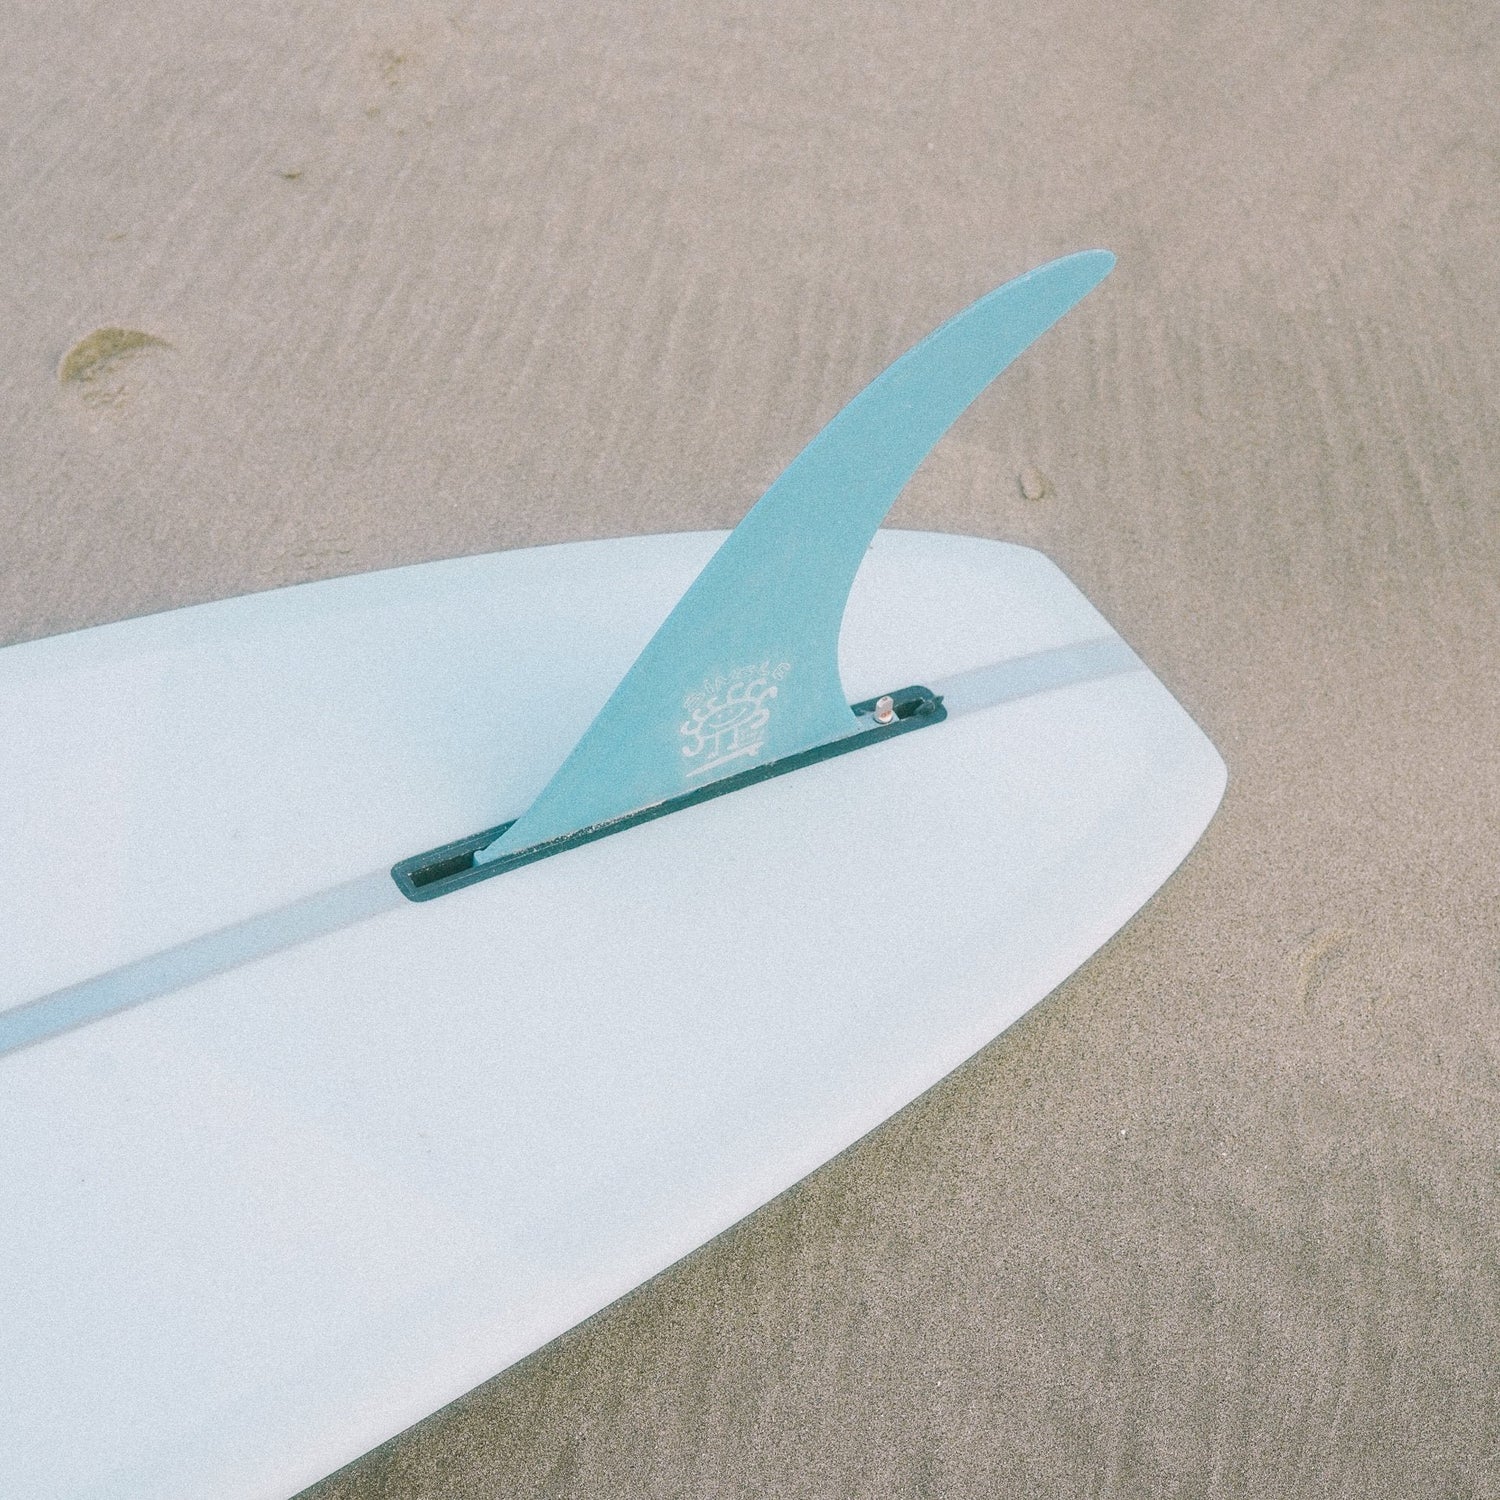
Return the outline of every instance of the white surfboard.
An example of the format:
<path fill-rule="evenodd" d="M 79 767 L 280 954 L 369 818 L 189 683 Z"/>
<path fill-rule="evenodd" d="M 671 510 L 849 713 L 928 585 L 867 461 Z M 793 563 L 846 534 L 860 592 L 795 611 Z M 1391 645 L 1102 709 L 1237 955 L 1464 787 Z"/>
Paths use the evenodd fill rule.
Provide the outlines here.
<path fill-rule="evenodd" d="M 693 807 L 424 905 L 393 898 L 374 915 L 0 1057 L 1 1493 L 41 1497 L 287 1496 L 516 1360 L 703 1242 L 842 1149 L 982 1046 L 1077 967 L 1145 902 L 1197 840 L 1221 797 L 1225 770 L 1205 736 L 1060 572 L 1033 550 L 964 538 L 882 531 L 851 597 L 840 660 L 852 697 L 916 681 L 950 689 L 943 724 Z M 0 835 L 15 873 L 4 910 L 4 1000 L 11 1008 L 353 880 L 380 880 L 400 857 L 478 828 L 526 805 L 721 538 L 693 533 L 496 554 L 287 589 L 39 641 L 0 652 Z"/>
<path fill-rule="evenodd" d="M 873 529 L 923 452 L 1003 364 L 1104 274 L 1109 257 L 1090 252 L 1002 287 L 896 364 L 822 433 L 736 530 L 545 547 L 317 583 L 101 627 L 0 650 L 0 838 L 10 875 L 0 916 L 0 1493 L 38 1500 L 258 1500 L 291 1494 L 538 1347 L 764 1203 L 911 1100 L 1043 997 L 1125 923 L 1188 853 L 1221 799 L 1225 768 L 1203 733 L 1058 569 L 1034 551 L 993 541 Z"/>

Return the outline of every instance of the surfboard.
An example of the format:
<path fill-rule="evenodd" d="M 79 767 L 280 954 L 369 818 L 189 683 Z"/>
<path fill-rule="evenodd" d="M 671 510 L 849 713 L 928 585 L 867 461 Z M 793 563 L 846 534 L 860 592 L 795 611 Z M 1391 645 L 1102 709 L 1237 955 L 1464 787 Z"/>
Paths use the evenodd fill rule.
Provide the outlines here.
<path fill-rule="evenodd" d="M 767 1201 L 916 1097 L 1042 998 L 1131 918 L 1193 847 L 1223 795 L 1225 767 L 1203 732 L 1059 569 L 1035 551 L 991 540 L 883 530 L 858 540 L 851 593 L 833 569 L 832 667 L 804 666 L 795 596 L 723 616 L 804 552 L 779 542 L 752 556 L 740 532 L 629 538 L 492 554 L 315 583 L 114 624 L 0 650 L 0 830 L 13 875 L 0 920 L 0 1412 L 0 1491 L 37 1497 L 288 1496 L 563 1332 Z M 724 655 L 693 653 L 739 631 Z"/>

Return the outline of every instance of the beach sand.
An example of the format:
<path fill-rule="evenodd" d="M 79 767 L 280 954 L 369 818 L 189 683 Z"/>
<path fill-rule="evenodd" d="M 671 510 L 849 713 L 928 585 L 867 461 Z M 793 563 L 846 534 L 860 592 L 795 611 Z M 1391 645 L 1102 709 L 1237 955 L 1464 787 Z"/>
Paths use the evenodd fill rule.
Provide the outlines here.
<path fill-rule="evenodd" d="M 8 642 L 301 580 L 534 543 L 731 524 L 827 418 L 895 355 L 988 288 L 1056 254 L 1104 244 L 1119 270 L 965 416 L 903 496 L 891 523 L 1015 540 L 1045 549 L 1106 614 L 1215 740 L 1231 769 L 1227 801 L 1196 852 L 1140 916 L 1042 1006 L 927 1096 L 782 1198 L 572 1333 L 307 1493 L 321 1500 L 469 1496 L 1491 1496 L 1500 1494 L 1500 669 L 1500 16 L 1486 4 L 1116 5 L 517 5 L 146 1 L 12 5 L 1 14 L 0 639 Z"/>

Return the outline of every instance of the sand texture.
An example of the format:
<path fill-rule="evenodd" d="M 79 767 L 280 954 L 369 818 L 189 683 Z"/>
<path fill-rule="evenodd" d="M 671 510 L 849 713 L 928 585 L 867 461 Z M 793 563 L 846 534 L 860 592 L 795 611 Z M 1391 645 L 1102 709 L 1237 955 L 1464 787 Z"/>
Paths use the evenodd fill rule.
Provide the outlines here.
<path fill-rule="evenodd" d="M 1061 563 L 1203 725 L 1230 764 L 1228 799 L 1197 852 L 1137 920 L 1023 1023 L 842 1158 L 623 1302 L 308 1493 L 320 1500 L 501 1497 L 1477 1496 L 1500 1496 L 1500 1208 L 1500 14 L 1492 4 L 947 4 L 613 3 L 608 5 L 22 0 L 0 10 L 0 640 L 11 641 L 299 580 L 537 542 L 730 524 L 844 400 L 941 318 L 1033 263 L 1092 244 L 1116 250 L 1119 270 L 966 416 L 903 496 L 892 522 L 1033 543 Z"/>

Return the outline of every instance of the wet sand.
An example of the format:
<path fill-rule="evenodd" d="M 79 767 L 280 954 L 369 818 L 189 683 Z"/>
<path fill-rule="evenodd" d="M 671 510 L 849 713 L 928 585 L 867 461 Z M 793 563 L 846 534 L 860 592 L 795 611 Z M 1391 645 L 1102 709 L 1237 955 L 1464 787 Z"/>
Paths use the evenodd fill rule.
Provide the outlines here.
<path fill-rule="evenodd" d="M 898 352 L 988 288 L 1049 257 L 1097 243 L 1118 252 L 1119 270 L 966 416 L 903 496 L 892 523 L 1025 541 L 1058 560 L 1205 727 L 1231 767 L 1228 798 L 1197 852 L 1137 920 L 1027 1019 L 869 1139 L 625 1301 L 308 1493 L 320 1500 L 431 1496 L 1483 1496 L 1500 1494 L 1500 854 L 1500 88 L 1500 26 L 1491 7 L 1142 5 L 550 7 L 345 3 L 237 8 L 152 0 L 131 7 L 13 7 L 1 17 L 0 640 L 11 641 L 310 578 L 531 543 L 732 524 L 820 424 Z"/>

